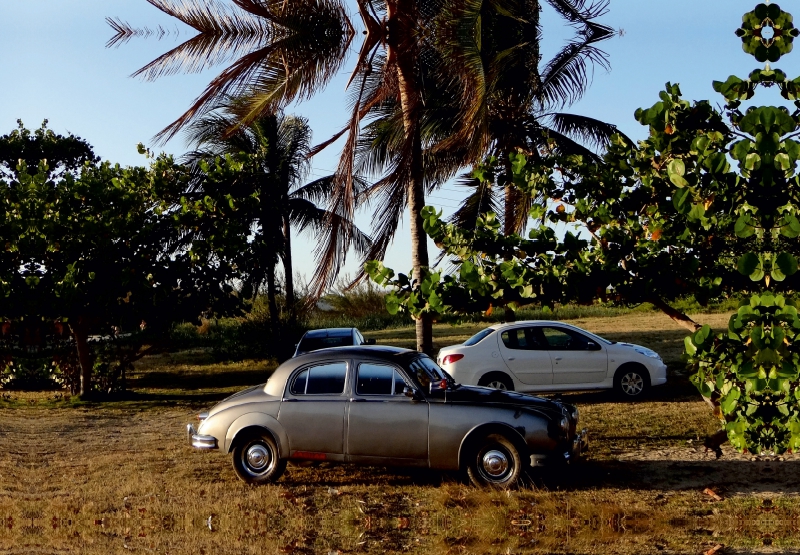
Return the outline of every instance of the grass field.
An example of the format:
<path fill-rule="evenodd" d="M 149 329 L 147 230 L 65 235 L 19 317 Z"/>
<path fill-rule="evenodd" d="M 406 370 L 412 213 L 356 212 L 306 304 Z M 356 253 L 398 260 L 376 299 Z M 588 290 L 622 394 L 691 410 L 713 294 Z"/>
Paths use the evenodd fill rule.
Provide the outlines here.
<path fill-rule="evenodd" d="M 254 488 L 237 481 L 226 455 L 197 452 L 186 445 L 183 428 L 196 412 L 244 386 L 265 381 L 275 364 L 258 360 L 222 365 L 200 350 L 153 357 L 141 361 L 131 379 L 132 396 L 103 404 L 83 404 L 54 393 L 6 394 L 0 405 L 0 538 L 0 553 L 210 553 L 476 553 L 720 553 L 799 550 L 796 525 L 800 516 L 800 465 L 797 460 L 751 460 L 726 448 L 724 457 L 717 461 L 697 444 L 718 425 L 681 373 L 680 353 L 684 332 L 659 313 L 636 314 L 570 321 L 605 337 L 636 342 L 658 350 L 670 366 L 671 381 L 640 403 L 621 403 L 605 392 L 568 394 L 564 398 L 579 405 L 591 435 L 591 457 L 579 465 L 533 473 L 522 488 L 508 492 L 481 491 L 461 483 L 457 476 L 429 471 L 320 465 L 291 467 L 277 485 Z M 436 326 L 437 347 L 461 342 L 483 326 Z M 380 343 L 413 346 L 413 329 L 368 333 Z M 725 315 L 699 315 L 697 320 L 719 327 L 725 326 Z"/>

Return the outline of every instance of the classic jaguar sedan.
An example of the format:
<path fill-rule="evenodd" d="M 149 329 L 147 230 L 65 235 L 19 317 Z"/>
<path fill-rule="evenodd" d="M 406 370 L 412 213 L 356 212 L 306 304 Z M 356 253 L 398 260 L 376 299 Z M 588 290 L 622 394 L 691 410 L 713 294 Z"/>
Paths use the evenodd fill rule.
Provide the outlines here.
<path fill-rule="evenodd" d="M 288 360 L 276 369 L 267 383 L 241 391 L 199 415 L 200 426 L 187 425 L 190 444 L 197 449 L 216 449 L 233 455 L 233 467 L 240 478 L 249 483 L 266 483 L 278 480 L 289 460 L 334 461 L 387 466 L 415 466 L 464 471 L 475 485 L 502 487 L 512 486 L 529 466 L 568 461 L 579 457 L 587 448 L 587 431 L 578 429 L 578 410 L 569 404 L 509 391 L 459 385 L 427 355 L 405 349 L 383 346 L 327 348 Z"/>

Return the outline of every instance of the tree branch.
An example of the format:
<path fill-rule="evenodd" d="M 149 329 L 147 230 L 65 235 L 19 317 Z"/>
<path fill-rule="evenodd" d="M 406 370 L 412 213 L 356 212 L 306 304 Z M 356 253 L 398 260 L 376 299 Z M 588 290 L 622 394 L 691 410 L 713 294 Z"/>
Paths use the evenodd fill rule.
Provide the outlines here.
<path fill-rule="evenodd" d="M 653 296 L 652 298 L 648 298 L 647 301 L 663 312 L 679 325 L 688 330 L 694 332 L 700 329 L 702 326 L 698 324 L 685 314 L 670 306 L 659 296 Z"/>

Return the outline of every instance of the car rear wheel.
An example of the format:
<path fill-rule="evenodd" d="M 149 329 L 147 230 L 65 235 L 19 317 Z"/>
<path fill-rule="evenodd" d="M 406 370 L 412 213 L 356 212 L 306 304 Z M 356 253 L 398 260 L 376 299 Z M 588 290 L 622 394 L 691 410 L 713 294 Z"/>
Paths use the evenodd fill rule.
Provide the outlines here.
<path fill-rule="evenodd" d="M 501 434 L 491 434 L 474 443 L 468 454 L 466 464 L 467 475 L 471 483 L 476 486 L 483 487 L 508 488 L 517 483 L 523 470 L 523 463 L 518 450 L 510 440 Z"/>
<path fill-rule="evenodd" d="M 619 368 L 615 375 L 614 386 L 616 392 L 624 399 L 632 399 L 641 398 L 650 385 L 649 373 L 646 368 L 638 364 L 626 364 Z"/>
<path fill-rule="evenodd" d="M 267 434 L 250 434 L 236 442 L 233 452 L 233 467 L 239 478 L 250 484 L 261 484 L 273 482 L 280 478 L 286 467 L 286 460 L 280 459 L 275 441 Z"/>
<path fill-rule="evenodd" d="M 485 375 L 479 380 L 478 385 L 492 388 L 500 390 L 506 390 L 513 391 L 514 389 L 513 381 L 505 374 L 501 372 L 492 372 Z"/>

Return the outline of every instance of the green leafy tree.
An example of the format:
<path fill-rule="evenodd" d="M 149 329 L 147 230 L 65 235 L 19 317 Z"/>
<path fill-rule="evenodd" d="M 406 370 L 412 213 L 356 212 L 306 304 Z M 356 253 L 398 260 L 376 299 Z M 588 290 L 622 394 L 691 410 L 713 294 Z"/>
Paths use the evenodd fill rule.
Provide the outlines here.
<path fill-rule="evenodd" d="M 678 85 L 668 84 L 655 105 L 635 112 L 638 121 L 649 128 L 648 138 L 635 144 L 621 136 L 614 137 L 600 162 L 580 156 L 549 156 L 533 161 L 520 154 L 510 157 L 515 185 L 549 200 L 530 212 L 539 223 L 527 239 L 502 235 L 488 217 L 473 234 L 443 223 L 430 211 L 426 227 L 451 253 L 464 261 L 457 276 L 434 276 L 417 289 L 408 287 L 406 278 L 376 264 L 370 270 L 373 278 L 396 289 L 390 301 L 398 310 L 443 312 L 467 310 L 476 303 L 536 301 L 546 303 L 604 298 L 630 303 L 651 302 L 693 333 L 686 341 L 686 358 L 693 372 L 692 381 L 715 409 L 732 444 L 741 450 L 779 452 L 800 447 L 800 378 L 795 337 L 800 325 L 794 298 L 798 281 L 800 182 L 796 173 L 800 144 L 795 138 L 800 128 L 799 80 L 767 65 L 743 79 L 733 76 L 713 86 L 727 100 L 723 114 L 706 101 L 692 102 L 682 99 Z M 745 16 L 738 32 L 746 51 L 761 61 L 775 62 L 791 50 L 796 35 L 791 16 L 776 5 L 761 4 Z M 726 333 L 716 334 L 670 306 L 670 301 L 689 293 L 702 302 L 721 296 L 745 296 Z M 760 86 L 775 86 L 798 110 L 772 106 L 742 106 Z M 558 224 L 577 224 L 591 239 L 584 240 L 569 232 L 560 240 L 542 228 Z M 491 164 L 479 171 L 492 172 Z"/>
<path fill-rule="evenodd" d="M 10 322 L 59 323 L 70 330 L 80 367 L 79 393 L 86 396 L 92 392 L 92 374 L 96 363 L 89 340 L 91 335 L 114 336 L 116 330 L 138 336 L 138 345 L 159 342 L 173 322 L 196 319 L 203 311 L 232 311 L 238 303 L 230 281 L 238 275 L 227 252 L 236 253 L 246 240 L 246 230 L 220 226 L 218 237 L 197 239 L 194 223 L 211 220 L 216 208 L 212 199 L 194 198 L 186 193 L 190 173 L 164 156 L 154 159 L 150 167 L 127 168 L 86 159 L 78 170 L 60 172 L 51 170 L 43 159 L 34 173 L 29 173 L 27 164 L 21 163 L 14 173 L 14 178 L 0 183 L 3 197 L 0 232 L 6 250 L 0 275 L 3 297 L 2 316 Z M 222 170 L 208 173 L 207 180 L 218 179 Z"/>

